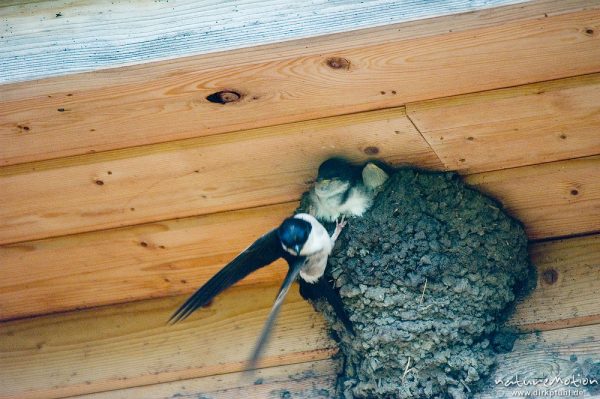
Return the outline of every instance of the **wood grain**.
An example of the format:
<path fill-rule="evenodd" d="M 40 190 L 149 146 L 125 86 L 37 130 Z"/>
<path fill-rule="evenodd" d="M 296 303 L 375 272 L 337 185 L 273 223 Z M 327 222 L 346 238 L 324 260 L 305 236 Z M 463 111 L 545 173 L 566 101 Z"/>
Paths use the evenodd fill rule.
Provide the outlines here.
<path fill-rule="evenodd" d="M 29 97 L 53 95 L 62 92 L 88 91 L 128 83 L 143 83 L 157 79 L 168 74 L 188 73 L 200 70 L 213 70 L 234 65 L 240 66 L 334 52 L 342 48 L 346 49 L 366 47 L 388 43 L 390 39 L 390 32 L 395 30 L 393 37 L 398 40 L 404 40 L 428 37 L 447 33 L 451 30 L 456 32 L 488 27 L 499 26 L 512 22 L 544 18 L 599 8 L 587 0 L 537 0 L 513 5 L 472 12 L 454 14 L 450 16 L 427 19 L 426 23 L 420 20 L 365 29 L 352 30 L 337 34 L 332 34 L 313 37 L 307 40 L 294 40 L 212 53 L 191 57 L 184 57 L 126 67 L 107 70 L 97 70 L 86 75 L 95 79 L 82 80 L 80 74 L 71 74 L 55 79 L 39 79 L 34 86 L 29 82 L 2 85 L 1 99 L 13 101 Z M 20 0 L 12 0 L 12 5 L 23 4 Z"/>
<path fill-rule="evenodd" d="M 176 220 L 168 220 L 149 224 L 0 246 L 0 320 L 73 309 L 189 292 L 202 283 L 238 252 L 254 241 L 257 235 L 275 226 L 296 207 L 294 202 L 285 204 Z M 600 224 L 600 189 L 598 179 L 599 157 L 589 158 L 466 176 L 465 181 L 500 199 L 511 213 L 523 221 L 530 237 L 537 239 L 579 233 L 594 232 Z M 258 282 L 279 281 L 282 270 L 276 267 L 257 273 L 244 282 L 250 284 Z M 579 309 L 580 315 L 594 317 L 593 298 L 588 298 L 585 309 Z M 534 315 L 528 315 L 528 323 L 539 323 Z M 559 311 L 552 320 L 563 324 Z M 588 249 L 590 258 L 597 255 Z M 572 195 L 571 190 L 577 190 L 577 195 Z M 567 263 L 562 268 L 570 268 Z"/>
<path fill-rule="evenodd" d="M 429 168 L 440 168 L 440 161 L 407 118 L 404 109 L 400 108 L 318 120 L 136 148 L 8 167 L 0 169 L 0 183 L 3 206 L 1 210 L 0 244 L 169 219 L 265 205 L 297 200 L 307 188 L 321 162 L 334 155 L 343 155 L 354 161 L 362 161 L 374 157 L 396 164 L 409 164 Z"/>
<path fill-rule="evenodd" d="M 407 113 L 447 168 L 468 173 L 493 170 L 600 154 L 600 74 L 595 74 L 566 79 L 424 102 L 407 104 Z"/>
<path fill-rule="evenodd" d="M 0 397 L 50 398 L 111 390 L 240 371 L 252 347 L 277 290 L 277 286 L 252 285 L 232 288 L 216 299 L 210 307 L 194 315 L 190 320 L 172 327 L 165 326 L 165 320 L 185 297 L 157 299 L 0 323 L 0 386 L 6 387 Z M 598 319 L 593 295 L 597 282 L 597 268 L 580 266 L 596 262 L 599 252 L 597 236 L 550 243 L 535 244 L 532 253 L 542 272 L 551 266 L 558 270 L 558 284 L 565 294 L 543 287 L 520 305 L 512 324 L 532 328 L 531 320 L 535 320 L 535 328 L 549 330 L 581 322 L 581 315 L 590 315 L 582 325 Z M 332 343 L 327 338 L 322 318 L 298 294 L 294 287 L 283 308 L 278 330 L 267 352 L 264 366 L 275 366 L 326 358 L 332 354 Z M 176 384 L 165 390 L 160 389 L 156 392 L 169 392 Z M 592 286 L 587 282 L 596 279 Z"/>
<path fill-rule="evenodd" d="M 523 335 L 516 341 L 514 350 L 510 353 L 499 356 L 498 367 L 483 392 L 475 395 L 476 399 L 516 398 L 513 392 L 519 387 L 507 388 L 499 381 L 514 378 L 518 374 L 520 379 L 561 377 L 582 376 L 587 375 L 582 367 L 586 359 L 595 362 L 600 354 L 600 325 L 583 327 Z M 276 396 L 280 389 L 289 389 L 294 398 L 308 398 L 319 397 L 318 393 L 327 390 L 333 394 L 335 381 L 336 364 L 325 360 L 289 366 L 283 366 L 261 370 L 264 376 L 264 385 L 258 387 L 237 373 L 215 377 L 207 377 L 145 387 L 139 387 L 76 397 L 82 399 L 126 399 L 134 397 L 142 397 L 148 399 L 168 399 L 178 395 L 206 395 L 217 398 L 228 398 L 251 397 L 256 393 L 258 397 L 268 397 L 272 391 Z M 584 388 L 584 394 L 576 397 L 596 398 L 600 395 L 591 393 Z M 541 390 L 557 392 L 559 385 Z M 261 390 L 268 387 L 271 391 Z M 293 374 L 286 379 L 286 374 Z"/>
<path fill-rule="evenodd" d="M 0 7 L 0 13 L 8 28 L 3 30 L 3 51 L 0 55 L 0 79 L 2 83 L 43 78 L 49 76 L 141 63 L 278 42 L 376 26 L 466 12 L 523 2 L 525 0 L 488 0 L 476 3 L 466 0 L 449 0 L 442 2 L 426 3 L 415 1 L 369 0 L 358 2 L 351 0 L 341 0 L 331 3 L 314 0 L 293 3 L 283 0 L 241 1 L 230 3 L 212 1 L 183 0 L 164 2 L 149 0 L 138 0 L 134 2 L 117 2 L 109 0 L 81 1 L 54 1 L 16 2 L 4 0 Z"/>
<path fill-rule="evenodd" d="M 188 293 L 200 286 L 263 233 L 275 227 L 296 208 L 297 202 L 273 206 L 183 219 L 178 219 L 127 228 L 101 231 L 47 240 L 35 241 L 0 247 L 0 319 L 9 319 L 117 303 Z M 288 266 L 283 262 L 260 270 L 244 279 L 238 284 L 275 283 L 282 281 Z"/>
<path fill-rule="evenodd" d="M 597 371 L 591 373 L 585 371 L 584 362 L 587 360 L 597 364 L 600 353 L 600 324 L 586 326 L 529 334 L 516 341 L 513 352 L 499 356 L 498 362 L 499 366 L 492 377 L 489 390 L 475 396 L 478 399 L 514 398 L 519 396 L 512 393 L 516 390 L 533 391 L 535 387 L 526 387 L 520 388 L 513 385 L 507 387 L 499 381 L 512 381 L 518 376 L 520 380 L 529 379 L 560 377 L 566 379 L 572 376 L 582 378 L 591 375 L 598 379 Z M 548 388 L 536 387 L 546 392 L 532 397 L 551 397 L 552 392 L 556 398 L 562 396 L 557 392 L 568 388 L 556 383 Z M 596 398 L 600 397 L 598 390 L 598 384 L 588 385 L 594 389 L 595 393 L 590 392 L 585 388 L 577 388 L 571 387 L 571 390 L 583 390 L 582 394 L 561 395 L 573 397 Z M 497 379 L 499 383 L 495 384 Z"/>
<path fill-rule="evenodd" d="M 165 325 L 168 317 L 184 298 L 178 297 L 160 300 L 154 300 L 5 323 L 0 325 L 0 377 L 0 398 L 53 398 L 225 373 L 241 371 L 251 351 L 278 290 L 277 286 L 232 289 L 215 299 L 211 305 L 182 323 L 172 326 Z M 308 303 L 302 300 L 294 286 L 284 304 L 277 328 L 261 362 L 261 367 L 298 363 L 331 357 L 334 347 L 324 330 L 324 322 Z"/>
<path fill-rule="evenodd" d="M 497 369 L 482 392 L 474 395 L 476 399 L 516 398 L 514 391 L 521 388 L 504 386 L 504 381 L 518 376 L 522 380 L 526 379 L 559 377 L 564 378 L 589 375 L 584 364 L 586 360 L 595 362 L 600 354 L 600 325 L 561 330 L 522 335 L 516 342 L 512 352 L 499 356 Z M 215 398 L 222 398 L 257 397 L 276 397 L 282 390 L 290 390 L 293 398 L 313 398 L 326 391 L 333 394 L 335 387 L 336 364 L 325 360 L 290 366 L 283 366 L 261 370 L 264 376 L 264 385 L 257 387 L 237 373 L 215 377 L 207 377 L 145 387 L 139 387 L 76 397 L 82 399 L 126 399 L 134 397 L 142 397 L 148 399 L 168 399 L 178 395 L 208 395 Z M 599 398 L 600 394 L 591 392 L 583 388 L 583 394 L 576 396 L 586 398 Z M 549 393 L 553 391 L 556 397 L 558 389 L 566 389 L 557 384 L 552 387 L 540 388 Z M 285 373 L 293 374 L 286 379 Z M 529 386 L 525 391 L 533 390 Z M 592 389 L 598 384 L 591 384 Z M 272 390 L 262 390 L 268 387 Z"/>
<path fill-rule="evenodd" d="M 531 259 L 538 271 L 538 278 L 537 287 L 525 301 L 517 306 L 516 312 L 510 322 L 528 330 L 546 330 L 600 323 L 600 306 L 598 306 L 598 292 L 600 292 L 600 235 L 586 237 L 569 239 L 533 244 L 530 248 Z"/>
<path fill-rule="evenodd" d="M 529 16 L 497 26 L 485 27 L 456 32 L 448 19 L 445 34 L 409 39 L 395 39 L 399 29 L 391 29 L 385 43 L 357 48 L 341 45 L 334 51 L 258 63 L 203 69 L 190 62 L 189 67 L 157 65 L 158 73 L 152 72 L 152 64 L 133 68 L 132 72 L 111 71 L 105 75 L 81 74 L 62 83 L 31 82 L 35 90 L 25 84 L 4 88 L 5 96 L 0 104 L 0 164 L 4 165 L 181 139 L 401 105 L 411 102 L 554 79 L 600 71 L 600 35 L 586 32 L 600 32 L 600 4 L 587 3 L 588 10 L 533 19 Z M 230 89 L 242 95 L 240 101 L 217 105 L 206 100 L 209 94 Z M 349 68 L 331 68 L 327 61 L 334 57 L 349 61 Z M 83 90 L 86 81 L 97 79 L 106 83 L 92 89 Z M 142 80 L 128 78 L 132 73 L 146 78 Z"/>
<path fill-rule="evenodd" d="M 184 397 L 209 397 L 213 399 L 244 398 L 276 398 L 287 397 L 299 399 L 328 398 L 333 397 L 335 380 L 339 366 L 336 361 L 329 359 L 260 369 L 251 377 L 242 373 L 233 373 L 185 380 L 173 382 L 72 397 L 84 399 L 127 399 L 134 398 L 157 399 L 170 399 L 180 395 Z"/>
<path fill-rule="evenodd" d="M 502 202 L 507 211 L 524 223 L 529 238 L 534 240 L 549 237 L 567 236 L 598 231 L 600 224 L 600 181 L 598 177 L 600 169 L 600 157 L 591 157 L 516 168 L 470 175 L 464 177 L 467 183 Z"/>

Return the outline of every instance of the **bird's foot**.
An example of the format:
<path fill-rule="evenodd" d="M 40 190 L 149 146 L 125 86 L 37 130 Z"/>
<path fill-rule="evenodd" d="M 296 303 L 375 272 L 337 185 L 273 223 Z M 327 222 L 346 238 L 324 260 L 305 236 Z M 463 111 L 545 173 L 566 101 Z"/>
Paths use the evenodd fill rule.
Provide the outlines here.
<path fill-rule="evenodd" d="M 336 220 L 336 227 L 334 232 L 331 238 L 332 238 L 333 241 L 336 241 L 344 227 L 347 225 L 347 221 L 345 219 L 345 215 L 342 215 L 341 220 Z"/>

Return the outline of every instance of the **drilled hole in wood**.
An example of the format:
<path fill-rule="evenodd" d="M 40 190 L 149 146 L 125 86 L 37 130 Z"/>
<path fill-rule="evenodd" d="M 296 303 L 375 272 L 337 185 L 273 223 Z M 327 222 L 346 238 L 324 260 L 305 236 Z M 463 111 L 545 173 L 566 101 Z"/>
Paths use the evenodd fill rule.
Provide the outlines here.
<path fill-rule="evenodd" d="M 576 189 L 572 189 L 570 192 L 571 195 L 576 196 L 579 194 L 578 190 Z"/>
<path fill-rule="evenodd" d="M 332 57 L 328 59 L 327 59 L 326 63 L 330 68 L 335 69 L 343 69 L 348 70 L 350 67 L 350 61 L 344 58 L 340 57 Z"/>
<path fill-rule="evenodd" d="M 595 32 L 594 29 L 590 28 L 586 28 L 585 31 L 586 35 L 593 36 L 594 32 Z"/>
<path fill-rule="evenodd" d="M 95 184 L 100 185 L 100 186 L 104 185 L 104 182 L 103 181 L 98 179 L 99 180 L 95 180 Z"/>
<path fill-rule="evenodd" d="M 225 104 L 234 102 L 238 101 L 242 98 L 241 94 L 234 91 L 220 91 L 207 96 L 206 98 L 209 102 L 221 104 Z"/>
<path fill-rule="evenodd" d="M 140 245 L 143 247 L 148 247 L 148 243 L 144 241 L 143 241 L 139 243 L 141 244 Z"/>
<path fill-rule="evenodd" d="M 558 272 L 554 269 L 547 269 L 542 273 L 542 277 L 545 282 L 550 285 L 555 284 L 558 279 Z"/>
<path fill-rule="evenodd" d="M 560 138 L 564 140 L 565 139 L 568 137 L 564 134 L 562 134 L 561 133 Z"/>
<path fill-rule="evenodd" d="M 474 137 L 470 136 L 466 138 L 468 139 L 466 140 L 473 141 L 474 139 Z"/>
<path fill-rule="evenodd" d="M 364 149 L 364 153 L 367 155 L 375 155 L 379 153 L 379 148 L 374 146 L 369 146 Z"/>

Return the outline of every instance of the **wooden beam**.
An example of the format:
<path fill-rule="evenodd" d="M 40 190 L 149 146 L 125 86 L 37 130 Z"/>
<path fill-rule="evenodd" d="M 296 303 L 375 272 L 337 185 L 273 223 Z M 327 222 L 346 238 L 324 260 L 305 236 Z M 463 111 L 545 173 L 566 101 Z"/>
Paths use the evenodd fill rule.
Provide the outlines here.
<path fill-rule="evenodd" d="M 452 16 L 434 24 L 439 34 L 421 33 L 429 28 L 429 21 L 414 37 L 407 37 L 395 27 L 378 36 L 382 41 L 359 48 L 351 40 L 335 39 L 339 46 L 333 50 L 283 58 L 272 55 L 265 60 L 246 61 L 217 68 L 192 59 L 139 66 L 97 74 L 88 74 L 3 86 L 0 108 L 0 164 L 4 165 L 181 139 L 401 105 L 411 102 L 591 73 L 600 72 L 600 35 L 593 33 L 600 31 L 600 4 L 582 1 L 574 2 L 549 1 L 536 4 L 520 18 L 508 8 L 509 21 L 492 18 L 489 26 L 482 22 L 486 13 L 473 15 L 470 23 L 454 32 L 460 21 Z M 224 90 L 238 93 L 241 99 L 225 104 L 211 103 L 207 96 Z M 97 81 L 87 90 L 88 81 Z M 546 9 L 555 11 L 555 15 L 546 13 Z"/>
<path fill-rule="evenodd" d="M 515 313 L 511 319 L 511 323 L 527 330 L 546 330 L 593 324 L 600 324 L 600 308 L 598 304 L 598 292 L 600 292 L 600 235 L 586 237 L 561 240 L 535 244 L 530 247 L 531 260 L 538 270 L 538 280 L 536 289 L 527 298 L 525 302 L 519 304 Z"/>
<path fill-rule="evenodd" d="M 251 352 L 278 290 L 278 286 L 233 289 L 215 299 L 211 305 L 182 323 L 172 326 L 166 325 L 166 320 L 184 298 L 180 297 L 140 302 L 4 323 L 0 325 L 0 377 L 0 398 L 54 398 L 178 380 L 241 371 Z M 335 352 L 333 342 L 328 338 L 322 318 L 299 295 L 295 286 L 286 300 L 277 328 L 261 362 L 261 367 L 298 363 L 328 358 Z"/>
<path fill-rule="evenodd" d="M 18 318 L 31 315 L 159 297 L 187 292 L 204 282 L 239 251 L 254 241 L 257 235 L 275 226 L 296 207 L 296 202 L 285 204 L 191 218 L 165 221 L 131 227 L 0 246 L 0 319 Z M 600 159 L 596 157 L 467 176 L 466 181 L 500 199 L 511 213 L 521 219 L 533 239 L 594 231 L 600 223 L 600 214 L 597 210 L 600 202 L 600 188 L 596 177 Z M 258 272 L 243 283 L 280 281 L 282 271 L 276 268 Z M 577 189 L 577 196 L 570 192 Z M 589 256 L 598 256 L 592 251 Z M 191 202 L 193 197 L 184 201 Z"/>
<path fill-rule="evenodd" d="M 410 164 L 427 168 L 440 168 L 440 161 L 407 118 L 403 108 L 399 108 L 237 132 L 238 133 L 194 139 L 2 168 L 0 172 L 3 205 L 0 211 L 0 244 L 168 219 L 278 203 L 297 200 L 307 188 L 321 162 L 333 155 L 344 155 L 355 161 L 363 161 L 374 156 L 395 164 Z"/>
<path fill-rule="evenodd" d="M 157 399 L 172 399 L 180 395 L 184 397 L 209 397 L 213 399 L 248 398 L 281 398 L 281 397 L 314 399 L 321 398 L 333 398 L 335 382 L 339 366 L 337 361 L 327 359 L 303 363 L 279 366 L 260 369 L 251 377 L 240 372 L 185 380 L 147 386 L 137 387 L 93 394 L 78 396 L 69 398 L 94 399 L 129 399 L 134 398 Z"/>
<path fill-rule="evenodd" d="M 500 381 L 514 380 L 516 378 L 529 380 L 534 379 L 559 377 L 563 379 L 574 377 L 582 378 L 590 374 L 582 373 L 582 365 L 587 360 L 597 364 L 600 353 L 600 324 L 529 334 L 516 341 L 513 351 L 499 356 L 498 366 L 489 383 L 490 389 L 474 397 L 481 399 L 512 398 L 526 396 L 513 393 L 517 391 L 533 391 L 537 389 L 548 392 L 530 396 L 532 397 L 573 397 L 596 398 L 600 397 L 597 384 L 582 388 L 570 387 L 571 391 L 576 390 L 582 390 L 582 394 L 559 395 L 557 391 L 564 391 L 568 388 L 558 383 L 546 388 L 538 386 L 530 386 L 522 388 L 503 385 Z M 589 387 L 594 388 L 594 393 L 587 391 Z M 598 378 L 597 370 L 592 375 Z"/>
<path fill-rule="evenodd" d="M 273 206 L 183 219 L 178 219 L 121 229 L 107 230 L 0 247 L 0 320 L 26 317 L 36 315 L 188 293 L 200 286 L 263 233 L 275 227 L 297 207 L 297 202 Z M 283 262 L 252 274 L 240 282 L 241 286 L 263 283 L 275 284 L 283 280 L 287 269 Z"/>
<path fill-rule="evenodd" d="M 206 377 L 175 382 L 81 396 L 76 397 L 82 399 L 126 399 L 136 397 L 142 397 L 148 399 L 168 399 L 178 396 L 207 395 L 214 399 L 238 397 L 268 397 L 268 393 L 289 391 L 295 397 L 317 398 L 320 392 L 324 397 L 329 397 L 325 392 L 334 393 L 337 364 L 328 360 L 322 360 L 290 366 L 282 366 L 260 370 L 263 385 L 255 385 L 241 374 L 236 373 L 215 377 Z M 595 363 L 600 353 L 600 325 L 596 325 L 562 330 L 522 335 L 517 341 L 513 351 L 499 356 L 497 369 L 487 383 L 487 388 L 481 393 L 475 395 L 475 399 L 514 398 L 516 390 L 532 391 L 532 388 L 506 387 L 499 381 L 517 377 L 524 378 L 545 378 L 560 377 L 564 379 L 583 373 L 581 367 L 585 359 Z M 541 390 L 556 393 L 558 389 L 566 389 L 558 384 Z M 577 397 L 598 398 L 600 394 L 592 394 L 583 387 L 584 394 Z"/>
<path fill-rule="evenodd" d="M 164 322 L 185 297 L 158 299 L 0 323 L 0 384 L 3 388 L 0 398 L 51 398 L 105 391 L 240 371 L 254 344 L 278 287 L 257 285 L 230 289 L 214 301 L 211 306 L 196 314 L 184 323 L 167 327 Z M 542 287 L 520 306 L 511 324 L 531 328 L 530 320 L 535 319 L 539 329 L 551 329 L 566 325 L 576 325 L 583 320 L 580 316 L 590 314 L 583 324 L 599 320 L 597 309 L 592 307 L 597 284 L 587 286 L 585 282 L 597 278 L 595 267 L 578 267 L 589 263 L 585 260 L 571 264 L 569 256 L 597 262 L 599 251 L 596 238 L 578 238 L 572 243 L 536 244 L 533 250 L 537 261 L 546 250 L 549 260 L 539 266 L 544 269 L 551 265 L 559 271 L 558 283 L 566 294 L 561 296 L 556 291 Z M 263 366 L 275 366 L 328 358 L 333 352 L 333 343 L 327 338 L 322 317 L 301 299 L 295 287 L 283 307 L 278 330 L 266 353 Z M 556 324 L 558 314 L 563 324 Z M 556 296 L 564 299 L 552 300 Z M 583 255 L 587 251 L 593 255 Z"/>
<path fill-rule="evenodd" d="M 567 79 L 417 103 L 406 104 L 408 115 L 448 169 L 469 173 L 508 168 L 600 154 L 600 73 Z"/>
<path fill-rule="evenodd" d="M 465 181 L 477 189 L 499 200 L 507 210 L 524 224 L 529 238 L 534 240 L 550 237 L 566 236 L 597 231 L 600 224 L 599 202 L 600 198 L 600 182 L 598 178 L 600 167 L 600 156 L 591 157 L 516 168 L 492 172 L 488 172 L 466 176 Z"/>
<path fill-rule="evenodd" d="M 524 2 L 524 0 L 488 0 L 484 2 L 474 2 L 466 0 L 449 0 L 430 4 L 414 1 L 400 3 L 389 0 L 369 0 L 358 2 L 351 0 L 338 0 L 334 3 L 313 0 L 293 3 L 283 0 L 264 0 L 260 2 L 248 2 L 240 1 L 224 3 L 208 1 L 182 0 L 175 2 L 158 2 L 151 0 L 139 0 L 134 3 L 99 0 L 84 2 L 57 3 L 52 1 L 25 2 L 3 0 L 0 12 L 7 28 L 3 30 L 3 51 L 0 55 L 0 82 L 5 83 L 148 62 L 279 42 L 377 26 L 467 12 Z"/>

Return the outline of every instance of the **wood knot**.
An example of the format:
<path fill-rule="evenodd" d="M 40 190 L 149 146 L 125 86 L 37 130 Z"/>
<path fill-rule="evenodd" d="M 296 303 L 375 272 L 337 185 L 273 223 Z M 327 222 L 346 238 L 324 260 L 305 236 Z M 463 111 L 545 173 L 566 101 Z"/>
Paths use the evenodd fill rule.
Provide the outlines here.
<path fill-rule="evenodd" d="M 366 147 L 363 151 L 366 155 L 375 155 L 379 153 L 379 148 L 374 146 L 368 146 L 370 147 Z"/>
<path fill-rule="evenodd" d="M 328 59 L 327 59 L 326 63 L 330 68 L 335 69 L 342 69 L 349 70 L 350 66 L 350 61 L 345 58 L 339 57 L 332 57 Z"/>
<path fill-rule="evenodd" d="M 542 274 L 543 279 L 547 284 L 551 285 L 556 283 L 558 279 L 558 272 L 554 269 L 546 269 Z"/>
<path fill-rule="evenodd" d="M 240 93 L 233 91 L 220 91 L 207 96 L 206 98 L 209 102 L 221 104 L 225 104 L 239 101 L 243 97 Z"/>

